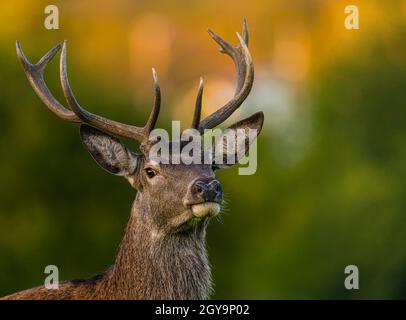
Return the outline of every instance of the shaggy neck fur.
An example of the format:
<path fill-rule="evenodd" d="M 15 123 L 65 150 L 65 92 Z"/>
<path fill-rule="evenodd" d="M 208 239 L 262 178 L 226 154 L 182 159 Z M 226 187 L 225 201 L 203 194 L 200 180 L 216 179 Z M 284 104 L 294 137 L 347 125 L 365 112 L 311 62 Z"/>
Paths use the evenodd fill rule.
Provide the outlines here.
<path fill-rule="evenodd" d="M 166 233 L 157 231 L 144 220 L 138 213 L 137 199 L 133 206 L 131 216 L 114 265 L 108 270 L 100 284 L 99 289 L 110 298 L 123 299 L 207 299 L 211 291 L 211 275 L 205 245 L 205 233 L 206 223 L 202 222 L 193 229 L 186 232 L 176 233 Z"/>
<path fill-rule="evenodd" d="M 58 290 L 48 289 L 42 286 L 18 292 L 1 299 L 86 299 L 207 299 L 211 292 L 211 276 L 205 246 L 205 232 L 207 221 L 202 221 L 192 229 L 183 232 L 173 233 L 158 231 L 144 217 L 150 213 L 137 201 L 137 197 L 132 210 L 130 219 L 115 262 L 107 272 L 89 279 L 61 282 Z"/>

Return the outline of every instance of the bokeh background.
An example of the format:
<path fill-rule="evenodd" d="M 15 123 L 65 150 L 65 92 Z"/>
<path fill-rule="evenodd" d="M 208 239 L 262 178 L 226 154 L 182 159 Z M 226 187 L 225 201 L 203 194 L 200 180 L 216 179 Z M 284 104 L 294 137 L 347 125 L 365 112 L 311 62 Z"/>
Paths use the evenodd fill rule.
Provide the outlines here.
<path fill-rule="evenodd" d="M 350 0 L 182 1 L 90 0 L 52 1 L 60 10 L 60 30 L 44 29 L 44 11 L 47 1 L 6 0 L 0 6 L 0 296 L 43 283 L 45 266 L 51 264 L 59 266 L 61 279 L 83 278 L 104 270 L 113 262 L 127 221 L 135 193 L 124 180 L 107 174 L 96 165 L 81 145 L 77 125 L 64 122 L 48 111 L 30 88 L 15 53 L 15 40 L 19 39 L 28 58 L 34 62 L 58 42 L 68 38 L 68 61 L 71 83 L 79 101 L 91 111 L 128 123 L 143 124 L 152 104 L 152 79 L 149 68 L 156 67 L 161 80 L 164 102 L 158 125 L 169 129 L 171 119 L 180 119 L 186 128 L 191 120 L 199 76 L 205 79 L 204 113 L 208 114 L 231 98 L 235 84 L 235 73 L 231 59 L 216 52 L 217 46 L 205 32 L 208 26 L 229 40 L 236 41 L 235 31 L 240 31 L 243 17 L 247 18 L 250 29 L 250 46 L 256 69 L 256 78 L 250 98 L 229 122 L 263 109 L 266 126 L 258 141 L 258 172 L 251 176 L 238 176 L 236 167 L 218 173 L 230 203 L 220 222 L 214 221 L 208 229 L 208 244 L 215 284 L 214 298 L 280 299 L 285 298 L 406 298 L 406 1 Z M 360 272 L 360 290 L 351 292 L 344 288 L 344 267 L 351 264 L 358 265 Z M 349 31 L 344 28 L 344 7 L 349 4 L 358 5 L 360 12 L 360 30 Z M 47 68 L 46 79 L 52 91 L 63 102 L 58 75 L 58 64 L 56 60 Z"/>

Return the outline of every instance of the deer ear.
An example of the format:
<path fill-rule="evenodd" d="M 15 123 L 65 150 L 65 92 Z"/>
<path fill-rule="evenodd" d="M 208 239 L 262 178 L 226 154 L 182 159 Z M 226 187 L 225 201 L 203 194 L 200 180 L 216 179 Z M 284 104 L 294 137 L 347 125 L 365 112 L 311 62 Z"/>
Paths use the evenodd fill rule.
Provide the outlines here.
<path fill-rule="evenodd" d="M 257 112 L 251 116 L 236 123 L 226 129 L 216 142 L 213 155 L 214 164 L 212 165 L 216 168 L 221 169 L 229 167 L 241 160 L 247 153 L 251 145 L 259 134 L 263 126 L 264 116 L 263 112 Z"/>
<path fill-rule="evenodd" d="M 80 136 L 85 147 L 89 152 L 95 161 L 104 169 L 110 173 L 117 175 L 126 177 L 130 182 L 132 184 L 131 180 L 135 180 L 131 177 L 136 171 L 140 156 L 128 150 L 117 138 L 95 128 L 85 124 L 80 125 Z"/>

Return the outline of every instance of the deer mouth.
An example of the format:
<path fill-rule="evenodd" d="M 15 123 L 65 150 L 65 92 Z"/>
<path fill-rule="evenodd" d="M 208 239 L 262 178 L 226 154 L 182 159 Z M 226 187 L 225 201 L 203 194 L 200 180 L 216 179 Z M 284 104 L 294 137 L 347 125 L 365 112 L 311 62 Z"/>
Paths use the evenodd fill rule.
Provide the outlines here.
<path fill-rule="evenodd" d="M 194 216 L 195 217 L 200 218 L 208 216 L 213 216 L 217 215 L 220 211 L 220 204 L 216 202 L 201 202 L 203 203 L 194 204 L 190 206 L 192 212 Z"/>

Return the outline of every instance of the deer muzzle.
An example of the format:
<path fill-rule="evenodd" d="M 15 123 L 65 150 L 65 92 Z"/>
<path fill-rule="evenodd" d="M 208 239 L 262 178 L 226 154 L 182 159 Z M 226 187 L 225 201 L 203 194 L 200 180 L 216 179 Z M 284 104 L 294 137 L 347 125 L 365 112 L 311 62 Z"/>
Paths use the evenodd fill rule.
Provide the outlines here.
<path fill-rule="evenodd" d="M 214 216 L 220 212 L 220 204 L 223 200 L 223 192 L 219 181 L 213 178 L 199 178 L 194 181 L 190 186 L 188 191 L 186 203 L 189 205 L 195 217 Z"/>

